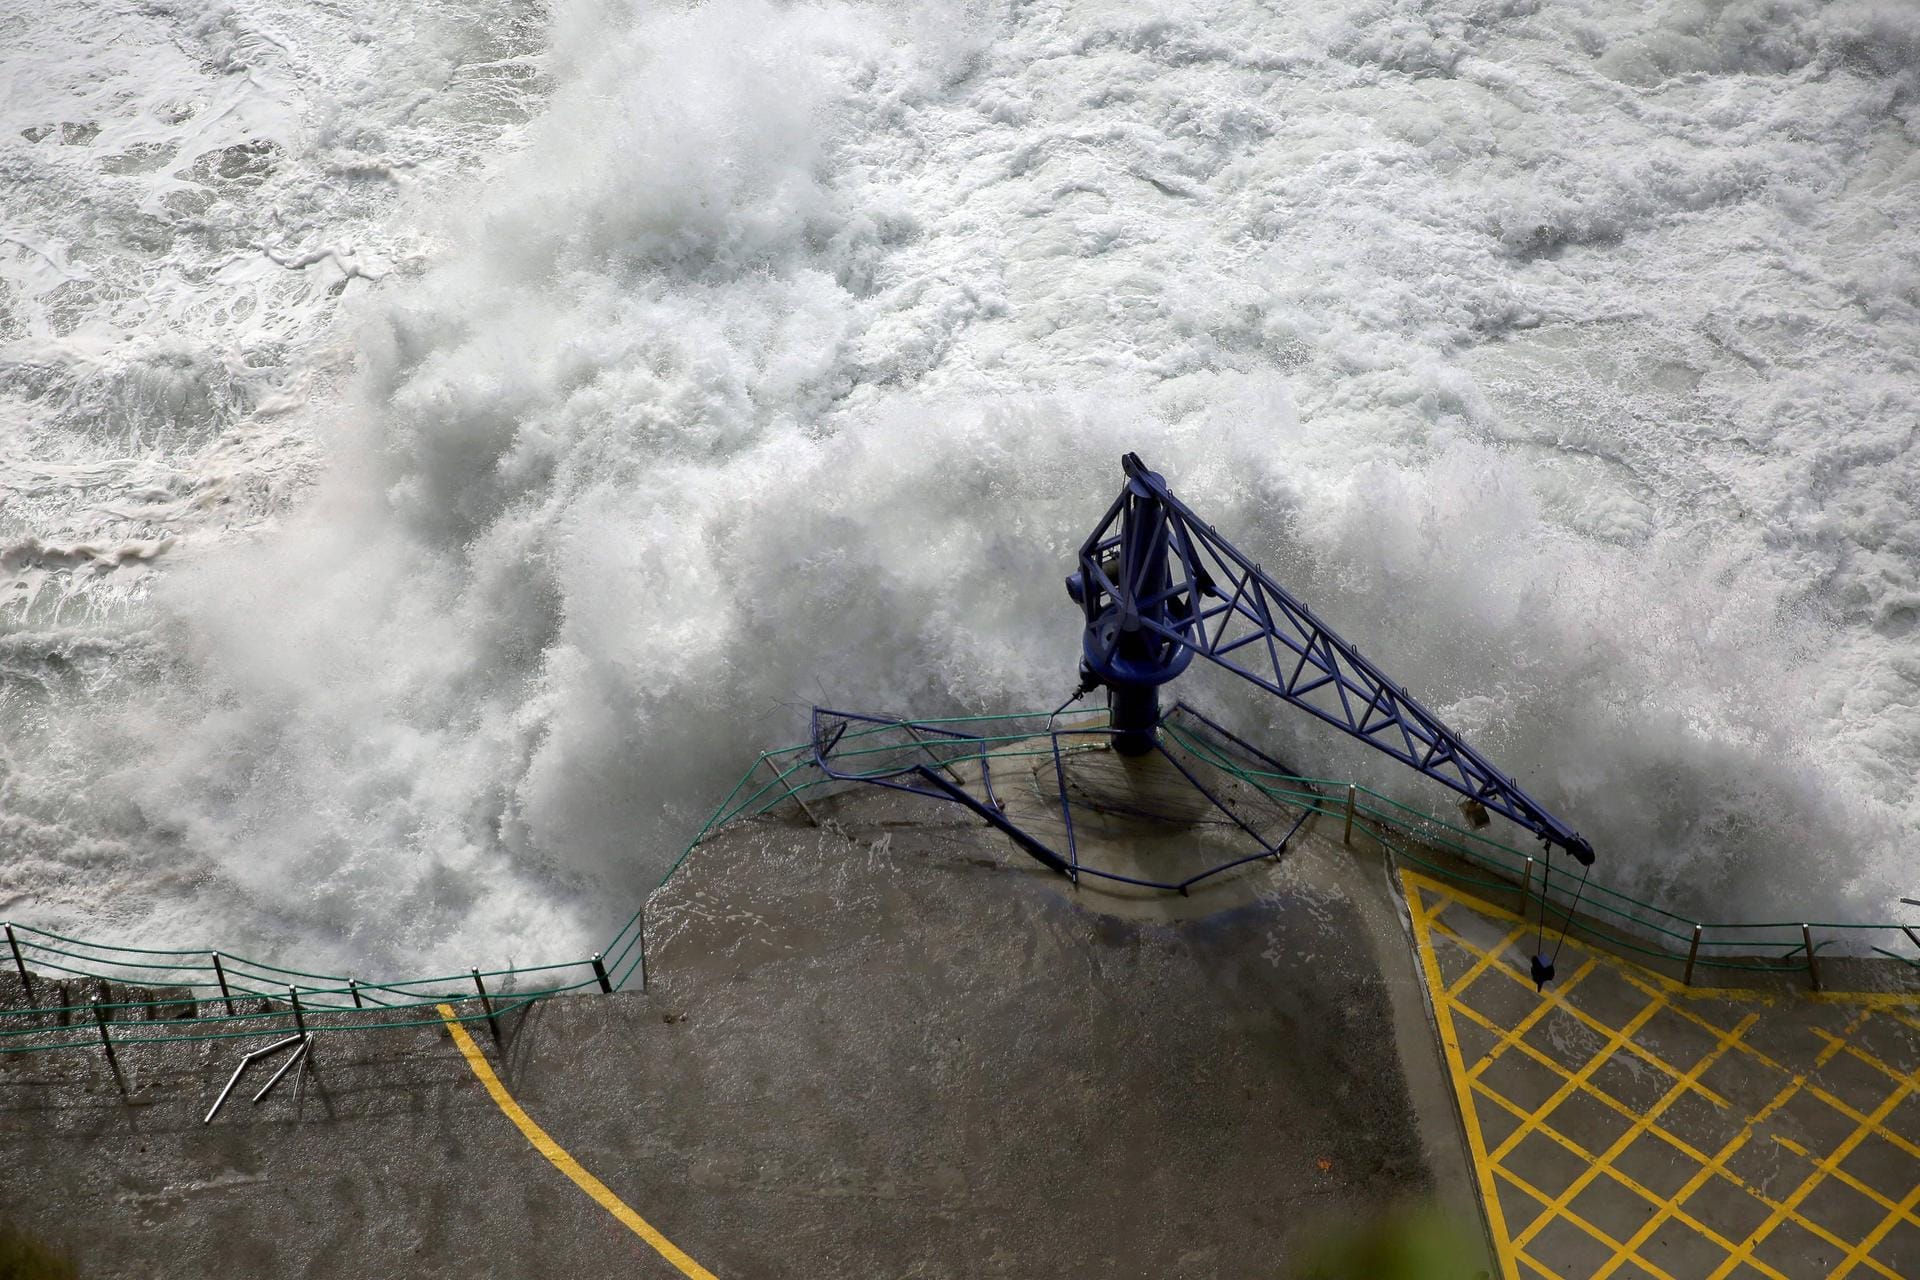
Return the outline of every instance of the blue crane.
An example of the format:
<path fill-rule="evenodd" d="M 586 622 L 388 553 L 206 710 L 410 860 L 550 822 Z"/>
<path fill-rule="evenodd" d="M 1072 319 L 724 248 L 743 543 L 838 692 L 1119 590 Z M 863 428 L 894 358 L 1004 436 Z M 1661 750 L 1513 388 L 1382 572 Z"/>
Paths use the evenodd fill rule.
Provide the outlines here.
<path fill-rule="evenodd" d="M 1170 492 L 1164 479 L 1131 453 L 1122 458 L 1126 484 L 1081 549 L 1066 591 L 1085 614 L 1079 688 L 1036 735 L 1050 739 L 1066 848 L 1059 851 L 1013 816 L 995 789 L 992 741 L 947 722 L 907 720 L 814 708 L 811 761 L 827 778 L 880 786 L 957 803 L 971 810 L 1047 867 L 1077 881 L 1084 875 L 1184 893 L 1197 882 L 1260 858 L 1278 858 L 1313 809 L 1306 806 L 1281 838 L 1272 842 L 1161 741 L 1160 691 L 1200 656 L 1462 795 L 1470 822 L 1483 826 L 1497 812 L 1539 837 L 1589 868 L 1595 859 L 1591 844 L 1529 796 L 1510 775 L 1503 773 Z M 1083 864 L 1079 855 L 1061 738 L 1090 732 L 1057 727 L 1059 711 L 1096 687 L 1107 688 L 1111 722 L 1104 731 L 1115 751 L 1132 758 L 1158 752 L 1220 813 L 1254 841 L 1259 850 L 1170 882 Z M 1176 710 L 1280 777 L 1282 765 L 1183 703 Z M 1547 904 L 1543 893 L 1540 948 L 1531 965 L 1537 986 L 1552 978 L 1555 958 L 1544 951 Z M 974 778 L 957 771 L 961 763 L 978 769 Z M 1573 910 L 1556 909 L 1571 925 Z"/>
<path fill-rule="evenodd" d="M 1589 867 L 1595 858 L 1590 843 L 1548 811 L 1288 591 L 1175 497 L 1163 478 L 1130 452 L 1122 459 L 1127 483 L 1079 552 L 1079 569 L 1067 579 L 1067 592 L 1085 613 L 1081 691 L 1104 685 L 1109 691 L 1116 751 L 1141 756 L 1155 749 L 1160 717 L 1158 691 L 1201 656 L 1534 833 Z"/>

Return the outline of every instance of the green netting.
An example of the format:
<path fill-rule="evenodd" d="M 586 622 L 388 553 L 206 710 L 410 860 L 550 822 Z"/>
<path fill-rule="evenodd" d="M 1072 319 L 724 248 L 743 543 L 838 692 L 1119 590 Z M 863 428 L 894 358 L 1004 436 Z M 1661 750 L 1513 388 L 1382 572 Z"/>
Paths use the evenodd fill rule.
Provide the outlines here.
<path fill-rule="evenodd" d="M 1654 958 L 1678 961 L 1691 949 L 1696 967 L 1771 972 L 1807 971 L 1813 967 L 1805 940 L 1745 936 L 1769 930 L 1839 934 L 1898 931 L 1920 951 L 1920 931 L 1897 923 L 1697 921 L 1597 882 L 1576 875 L 1485 834 L 1458 825 L 1349 780 L 1306 777 L 1250 767 L 1202 735 L 1169 722 L 1164 729 L 1180 746 L 1277 802 L 1320 815 L 1345 818 L 1349 800 L 1329 797 L 1323 788 L 1350 796 L 1356 824 L 1402 860 L 1455 883 L 1492 891 L 1525 892 L 1526 906 L 1544 905 L 1558 923 L 1579 894 L 1582 909 L 1616 922 L 1604 934 L 1577 915 L 1567 921 L 1567 931 Z M 835 780 L 818 775 L 809 742 L 762 753 L 655 886 L 668 884 L 689 856 L 713 831 L 742 816 L 753 816 Z M 1052 747 L 1031 748 L 1035 727 L 979 735 L 967 753 L 944 757 L 949 763 L 993 762 L 1052 754 Z M 943 727 L 1046 721 L 1042 713 L 915 720 L 916 726 Z M 846 748 L 843 744 L 833 751 L 836 761 L 897 752 L 897 745 Z M 1444 850 L 1483 874 L 1471 874 L 1419 854 L 1415 848 Z M 615 941 L 638 947 L 643 910 L 629 920 Z M 847 729 L 841 744 L 882 734 L 894 726 L 879 724 Z M 1920 966 L 1920 962 L 1870 945 L 1867 949 Z M 1834 938 L 1814 942 L 1814 956 L 1836 944 Z M 743 797 L 758 771 L 766 779 Z M 1662 938 L 1681 944 L 1678 949 L 1657 945 Z"/>
<path fill-rule="evenodd" d="M 479 988 L 486 981 L 494 1017 L 538 999 L 591 988 L 618 990 L 645 973 L 645 900 L 599 952 L 586 959 L 376 982 L 299 970 L 205 948 L 141 948 L 98 943 L 17 923 L 7 925 L 8 962 L 35 975 L 29 1008 L 0 1010 L 0 1054 L 94 1048 L 109 1034 L 115 1047 L 282 1034 L 293 1027 L 296 1002 L 309 1031 L 418 1028 L 433 1005 L 459 1000 L 461 1022 L 487 1018 Z M 1507 844 L 1346 780 L 1311 778 L 1255 768 L 1203 734 L 1170 722 L 1165 730 L 1183 749 L 1281 805 L 1353 823 L 1404 862 L 1460 885 L 1496 892 L 1524 892 L 1525 906 L 1554 913 L 1555 929 L 1574 903 L 1578 877 Z M 1677 961 L 1691 949 L 1693 966 L 1723 970 L 1804 971 L 1843 934 L 1898 931 L 1920 952 L 1920 930 L 1895 923 L 1813 922 L 1700 922 L 1588 880 L 1580 905 L 1612 922 L 1604 934 L 1578 915 L 1567 919 L 1568 932 L 1651 957 Z M 694 850 L 726 824 L 789 804 L 804 806 L 808 795 L 859 784 L 828 778 L 816 766 L 811 742 L 761 753 L 755 759 L 653 887 L 656 892 L 673 880 Z M 956 728 L 969 736 L 931 741 L 942 764 L 983 764 L 1053 755 L 1053 747 L 1032 745 L 1049 718 L 1042 712 L 914 720 L 915 726 Z M 852 746 L 898 727 L 887 723 L 847 727 L 834 751 L 836 760 L 879 759 L 902 750 L 900 743 Z M 522 987 L 522 978 L 573 969 L 577 980 Z M 114 999 L 114 985 L 168 989 L 147 999 Z M 1871 944 L 1865 950 L 1920 967 L 1920 960 Z M 1062 736 L 1105 731 L 1097 724 L 1058 727 Z M 1435 850 L 1449 854 L 1465 868 L 1435 860 Z M 56 989 L 50 1004 L 38 1000 L 48 986 Z M 1808 946 L 1813 929 L 1831 935 Z M 1757 936 L 1782 929 L 1797 937 Z"/>

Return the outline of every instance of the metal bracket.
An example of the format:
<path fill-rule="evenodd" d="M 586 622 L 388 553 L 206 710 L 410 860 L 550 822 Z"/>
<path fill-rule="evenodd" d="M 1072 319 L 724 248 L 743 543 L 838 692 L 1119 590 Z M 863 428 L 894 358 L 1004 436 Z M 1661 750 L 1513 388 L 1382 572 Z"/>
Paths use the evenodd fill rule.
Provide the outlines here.
<path fill-rule="evenodd" d="M 303 1031 L 244 1055 L 210 1110 L 203 1119 L 203 1125 L 209 1124 L 228 1098 L 244 1072 L 255 1062 L 274 1055 L 297 1044 L 302 1046 L 301 1055 L 305 1052 L 308 1035 Z M 254 1099 L 256 1104 L 299 1056 L 292 1059 L 280 1069 Z"/>

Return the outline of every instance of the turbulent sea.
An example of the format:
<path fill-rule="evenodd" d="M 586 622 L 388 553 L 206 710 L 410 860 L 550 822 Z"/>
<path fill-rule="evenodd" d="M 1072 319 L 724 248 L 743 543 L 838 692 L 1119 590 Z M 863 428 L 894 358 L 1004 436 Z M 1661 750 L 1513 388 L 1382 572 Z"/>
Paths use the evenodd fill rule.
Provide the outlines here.
<path fill-rule="evenodd" d="M 0 0 L 0 915 L 117 942 L 208 946 L 375 970 L 572 957 L 614 928 L 756 751 L 801 738 L 808 703 L 931 714 L 1050 707 L 1071 690 L 1078 637 L 1060 582 L 1135 448 L 1194 505 L 1596 844 L 1603 879 L 1711 918 L 1886 919 L 1920 873 L 1920 7 L 1907 0 L 1221 0 L 903 5 L 471 0 Z M 1188 677 L 1199 696 L 1312 772 L 1368 779 L 1428 808 L 1448 797 L 1228 684 Z"/>

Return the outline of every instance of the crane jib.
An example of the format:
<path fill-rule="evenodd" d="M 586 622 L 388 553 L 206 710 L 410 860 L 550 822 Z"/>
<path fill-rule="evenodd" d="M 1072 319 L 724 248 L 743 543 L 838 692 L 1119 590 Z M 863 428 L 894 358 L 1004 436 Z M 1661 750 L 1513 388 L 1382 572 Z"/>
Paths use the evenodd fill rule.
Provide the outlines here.
<path fill-rule="evenodd" d="M 1522 789 L 1294 596 L 1175 497 L 1161 477 L 1130 452 L 1122 460 L 1127 484 L 1079 550 L 1079 568 L 1067 581 L 1067 590 L 1086 616 L 1081 669 L 1083 688 L 1101 685 L 1109 690 L 1116 750 L 1138 756 L 1154 749 L 1160 720 L 1158 688 L 1176 678 L 1198 655 L 1525 828 L 1589 866 L 1594 856 L 1590 844 Z"/>

